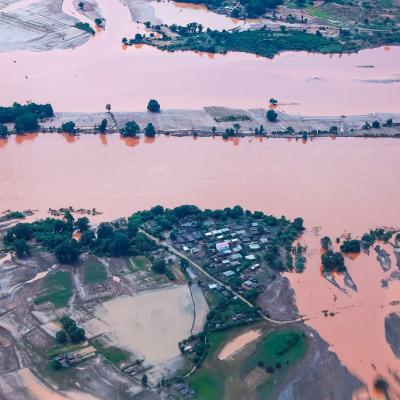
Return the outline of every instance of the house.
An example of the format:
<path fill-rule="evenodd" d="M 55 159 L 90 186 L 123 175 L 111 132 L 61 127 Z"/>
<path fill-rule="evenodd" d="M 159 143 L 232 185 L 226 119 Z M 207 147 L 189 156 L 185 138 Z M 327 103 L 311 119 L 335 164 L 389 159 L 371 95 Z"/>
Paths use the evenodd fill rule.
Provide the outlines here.
<path fill-rule="evenodd" d="M 230 258 L 235 261 L 236 260 L 242 259 L 243 257 L 240 253 L 237 253 L 233 254 Z"/>
<path fill-rule="evenodd" d="M 257 223 L 252 223 L 251 226 L 254 227 L 258 227 L 259 224 Z"/>
<path fill-rule="evenodd" d="M 228 259 L 224 259 L 222 262 L 222 264 L 229 264 L 230 262 L 230 260 Z"/>
<path fill-rule="evenodd" d="M 218 285 L 216 284 L 209 284 L 208 286 L 209 290 L 214 290 L 218 288 Z"/>
<path fill-rule="evenodd" d="M 223 272 L 223 274 L 225 277 L 229 277 L 235 275 L 235 272 L 231 270 L 226 270 L 228 271 Z"/>
<path fill-rule="evenodd" d="M 260 249 L 260 245 L 256 243 L 251 243 L 250 245 L 249 243 L 249 248 L 252 250 L 258 250 Z"/>
<path fill-rule="evenodd" d="M 256 259 L 256 257 L 252 254 L 250 255 L 245 256 L 246 260 L 250 260 L 251 261 Z"/>
<path fill-rule="evenodd" d="M 260 266 L 260 264 L 256 263 L 258 264 L 255 264 L 249 268 L 253 271 L 257 270 Z"/>
<path fill-rule="evenodd" d="M 218 242 L 215 247 L 218 252 L 222 252 L 226 250 L 229 250 L 229 243 L 225 241 L 223 242 Z"/>
<path fill-rule="evenodd" d="M 243 250 L 242 246 L 240 245 L 235 246 L 232 250 L 233 252 L 237 253 Z"/>

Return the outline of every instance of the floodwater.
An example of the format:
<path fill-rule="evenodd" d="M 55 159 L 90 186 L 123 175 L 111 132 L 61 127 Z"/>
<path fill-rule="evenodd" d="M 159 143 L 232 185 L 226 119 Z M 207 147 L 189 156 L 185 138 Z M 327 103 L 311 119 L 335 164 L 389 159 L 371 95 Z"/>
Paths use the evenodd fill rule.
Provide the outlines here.
<path fill-rule="evenodd" d="M 155 16 L 161 23 L 169 25 L 176 24 L 182 26 L 184 26 L 192 22 L 196 22 L 202 24 L 205 29 L 209 28 L 215 30 L 227 30 L 246 25 L 243 21 L 236 19 L 226 17 L 226 16 L 209 11 L 206 6 L 199 4 L 182 3 L 170 1 L 152 1 L 149 3 L 154 10 Z"/>
<path fill-rule="evenodd" d="M 250 330 L 236 337 L 224 346 L 218 355 L 219 360 L 224 360 L 234 355 L 241 350 L 248 344 L 252 342 L 262 335 L 259 330 Z"/>
<path fill-rule="evenodd" d="M 181 108 L 192 109 L 213 105 L 244 108 L 265 107 L 269 98 L 274 97 L 282 103 L 281 110 L 316 115 L 345 115 L 372 112 L 398 112 L 399 99 L 400 47 L 389 47 L 367 50 L 351 55 L 321 55 L 302 52 L 285 52 L 271 60 L 244 53 L 232 53 L 225 55 L 203 54 L 191 52 L 163 52 L 149 46 L 134 46 L 124 49 L 121 44 L 122 37 L 132 38 L 138 32 L 144 32 L 144 27 L 131 21 L 128 8 L 117 0 L 97 0 L 106 22 L 106 28 L 76 49 L 41 52 L 20 51 L 0 54 L 0 66 L 2 73 L 0 79 L 0 104 L 10 104 L 16 101 L 51 102 L 57 111 L 103 111 L 106 103 L 111 103 L 114 111 L 134 111 L 144 110 L 150 97 L 156 98 L 163 108 Z M 214 26 L 224 28 L 226 21 L 232 22 L 228 17 L 220 24 L 212 17 Z M 209 19 L 209 13 L 204 10 L 196 10 L 203 15 L 198 20 Z M 166 17 L 171 11 L 159 10 L 161 17 Z M 178 22 L 180 13 L 178 5 L 176 13 Z M 69 1 L 64 8 L 70 13 Z M 372 64 L 374 68 L 359 67 Z M 74 12 L 83 21 L 84 17 Z M 160 3 L 157 7 L 166 7 Z M 176 7 L 171 3 L 167 7 Z"/>
<path fill-rule="evenodd" d="M 49 207 L 95 208 L 105 213 L 96 218 L 113 219 L 158 204 L 170 207 L 185 203 L 196 204 L 205 208 L 221 208 L 241 203 L 243 207 L 290 218 L 303 217 L 307 231 L 304 237 L 310 255 L 306 271 L 302 274 L 288 275 L 295 289 L 300 312 L 310 318 L 309 322 L 331 346 L 345 365 L 367 383 L 371 384 L 378 374 L 388 375 L 387 367 L 397 371 L 399 365 L 384 338 L 384 318 L 389 312 L 399 312 L 399 306 L 389 306 L 390 301 L 399 299 L 400 281 L 392 281 L 386 289 L 381 287 L 381 280 L 397 268 L 392 255 L 392 270 L 384 275 L 372 250 L 370 257 L 362 254 L 354 260 L 345 260 L 358 289 L 357 294 L 348 289 L 345 294 L 320 277 L 319 239 L 326 234 L 334 239 L 346 232 L 361 235 L 374 227 L 400 225 L 399 183 L 398 174 L 400 166 L 400 141 L 395 139 L 331 138 L 318 139 L 306 142 L 292 140 L 248 138 L 224 141 L 220 138 L 187 138 L 159 137 L 154 140 L 135 139 L 134 144 L 115 135 L 105 137 L 84 135 L 68 143 L 62 135 L 39 134 L 24 141 L 12 136 L 0 149 L 0 168 L 2 172 L 0 183 L 0 209 L 39 209 L 39 215 L 45 216 Z M 334 317 L 324 317 L 321 312 L 325 309 L 337 313 Z M 129 307 L 115 307 L 117 315 Z M 320 232 L 318 237 L 313 234 L 313 227 L 319 227 Z M 127 325 L 131 323 L 124 317 L 121 321 Z M 130 337 L 125 339 L 134 345 L 134 340 Z M 148 323 L 153 323 L 150 313 Z M 172 351 L 176 351 L 175 345 L 171 345 Z"/>
<path fill-rule="evenodd" d="M 181 354 L 178 346 L 178 342 L 190 336 L 193 319 L 193 304 L 188 286 L 173 286 L 175 287 L 142 292 L 133 297 L 127 296 L 121 296 L 105 302 L 95 310 L 96 316 L 113 328 L 118 345 L 128 349 L 135 354 L 140 354 L 148 363 L 157 364 L 167 362 L 177 357 Z"/>

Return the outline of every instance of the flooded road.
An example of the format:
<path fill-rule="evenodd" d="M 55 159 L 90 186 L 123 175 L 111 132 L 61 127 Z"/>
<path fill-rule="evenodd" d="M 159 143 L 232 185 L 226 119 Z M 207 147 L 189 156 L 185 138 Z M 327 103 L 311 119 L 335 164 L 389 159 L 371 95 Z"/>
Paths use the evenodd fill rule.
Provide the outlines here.
<path fill-rule="evenodd" d="M 372 112 L 399 112 L 400 47 L 384 48 L 363 51 L 352 55 L 321 55 L 302 52 L 284 52 L 272 60 L 242 53 L 233 53 L 225 55 L 202 54 L 190 52 L 167 53 L 145 45 L 123 49 L 120 43 L 123 37 L 133 38 L 136 32 L 144 32 L 143 26 L 132 22 L 128 8 L 117 0 L 98 0 L 101 11 L 106 20 L 106 29 L 99 32 L 85 44 L 75 49 L 44 52 L 25 52 L 0 53 L 0 65 L 2 72 L 0 79 L 0 104 L 10 104 L 15 101 L 51 102 L 57 111 L 103 111 L 106 103 L 111 103 L 115 111 L 133 111 L 144 110 L 150 98 L 157 98 L 163 108 L 179 108 L 194 109 L 212 105 L 246 108 L 266 106 L 268 98 L 278 98 L 284 111 L 315 115 L 345 115 Z M 176 12 L 176 22 L 186 22 L 186 11 L 201 22 L 209 20 L 213 27 L 223 28 L 234 23 L 231 19 L 214 15 L 203 9 L 187 9 L 173 3 L 157 3 L 154 10 L 155 15 L 171 23 L 174 19 L 172 12 Z M 73 13 L 68 1 L 63 8 L 83 20 L 79 13 Z"/>
<path fill-rule="evenodd" d="M 304 240 L 308 247 L 309 259 L 306 272 L 289 277 L 295 289 L 300 312 L 311 317 L 309 322 L 331 346 L 345 365 L 370 385 L 379 373 L 388 376 L 388 369 L 397 370 L 399 365 L 385 339 L 384 330 L 384 319 L 387 314 L 399 311 L 399 307 L 388 305 L 392 301 L 399 300 L 400 281 L 391 281 L 388 288 L 381 288 L 381 280 L 397 269 L 392 252 L 392 269 L 385 274 L 381 269 L 372 248 L 370 256 L 361 255 L 354 260 L 346 259 L 347 266 L 358 288 L 358 292 L 343 293 L 320 277 L 320 237 L 326 234 L 334 239 L 346 232 L 360 235 L 377 226 L 400 226 L 399 181 L 397 174 L 400 166 L 400 141 L 395 139 L 376 140 L 356 138 L 320 139 L 306 142 L 280 139 L 263 140 L 252 138 L 225 142 L 220 138 L 178 138 L 160 137 L 154 140 L 142 139 L 125 140 L 116 135 L 105 137 L 86 135 L 67 142 L 64 136 L 47 134 L 13 138 L 0 143 L 0 168 L 2 172 L 0 183 L 0 209 L 40 209 L 39 215 L 45 215 L 49 207 L 56 208 L 69 206 L 98 209 L 105 213 L 98 218 L 111 219 L 159 204 L 170 207 L 187 202 L 210 208 L 218 208 L 240 204 L 244 207 L 290 218 L 303 217 L 307 228 Z M 336 313 L 334 317 L 323 317 L 322 310 Z M 315 235 L 314 227 L 319 227 L 319 236 Z"/>

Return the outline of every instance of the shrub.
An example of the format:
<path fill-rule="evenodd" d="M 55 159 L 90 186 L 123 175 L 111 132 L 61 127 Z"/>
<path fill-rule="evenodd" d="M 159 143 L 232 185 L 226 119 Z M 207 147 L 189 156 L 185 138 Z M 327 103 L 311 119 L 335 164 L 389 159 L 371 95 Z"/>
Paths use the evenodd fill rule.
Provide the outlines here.
<path fill-rule="evenodd" d="M 36 114 L 32 113 L 27 113 L 20 116 L 15 119 L 15 124 L 14 129 L 15 129 L 17 133 L 31 132 L 36 131 L 39 129 L 38 118 Z"/>
<path fill-rule="evenodd" d="M 156 133 L 156 131 L 153 124 L 149 122 L 144 131 L 146 136 L 149 137 L 155 137 Z"/>

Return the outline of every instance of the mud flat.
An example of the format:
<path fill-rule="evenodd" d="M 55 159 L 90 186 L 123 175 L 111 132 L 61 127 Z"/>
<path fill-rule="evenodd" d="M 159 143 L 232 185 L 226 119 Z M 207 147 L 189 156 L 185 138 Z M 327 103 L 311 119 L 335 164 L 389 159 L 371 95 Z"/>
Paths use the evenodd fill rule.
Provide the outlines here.
<path fill-rule="evenodd" d="M 390 313 L 385 319 L 385 333 L 386 339 L 390 346 L 394 354 L 398 358 L 400 358 L 400 315 L 395 313 Z"/>
<path fill-rule="evenodd" d="M 86 42 L 92 35 L 74 27 L 75 24 L 81 20 L 63 12 L 63 0 L 16 0 L 12 1 L 0 2 L 0 52 L 11 52 L 19 50 L 44 51 L 54 49 L 64 49 L 79 46 Z M 93 16 L 98 14 L 92 12 Z M 82 20 L 86 21 L 82 15 Z"/>
<path fill-rule="evenodd" d="M 252 342 L 262 335 L 259 330 L 251 330 L 247 332 L 238 336 L 224 346 L 218 355 L 219 360 L 224 360 L 233 356 L 238 352 L 243 349 L 246 345 Z"/>
<path fill-rule="evenodd" d="M 233 109 L 222 107 L 207 107 L 198 110 L 169 109 L 163 110 L 159 113 L 141 112 L 117 112 L 113 114 L 119 128 L 123 127 L 126 122 L 135 120 L 142 129 L 150 122 L 154 125 L 158 132 L 178 136 L 186 136 L 196 134 L 200 136 L 210 136 L 214 126 L 219 134 L 225 133 L 226 129 L 231 127 L 236 123 L 240 124 L 239 135 L 253 135 L 262 125 L 267 133 L 274 132 L 274 136 L 282 135 L 287 137 L 287 129 L 293 128 L 295 132 L 304 132 L 321 131 L 328 135 L 332 125 L 338 128 L 338 136 L 355 136 L 374 135 L 393 136 L 400 133 L 400 126 L 384 127 L 377 129 L 361 129 L 366 122 L 371 123 L 377 119 L 382 126 L 390 117 L 394 124 L 400 123 L 400 113 L 380 113 L 360 115 L 343 116 L 309 116 L 285 113 L 278 110 L 279 116 L 277 122 L 269 122 L 266 118 L 267 109 Z M 60 127 L 62 123 L 72 120 L 83 133 L 93 133 L 95 125 L 99 125 L 103 118 L 107 118 L 109 127 L 114 127 L 114 122 L 108 113 L 81 113 L 61 112 L 55 114 L 54 118 L 46 121 L 42 124 L 45 129 L 53 127 Z M 228 117 L 231 121 L 225 122 Z"/>

